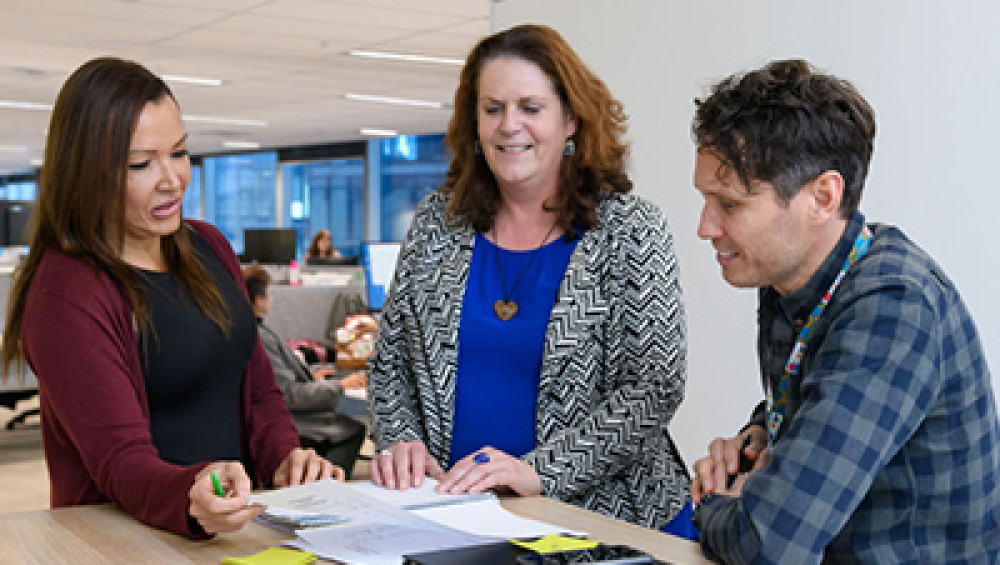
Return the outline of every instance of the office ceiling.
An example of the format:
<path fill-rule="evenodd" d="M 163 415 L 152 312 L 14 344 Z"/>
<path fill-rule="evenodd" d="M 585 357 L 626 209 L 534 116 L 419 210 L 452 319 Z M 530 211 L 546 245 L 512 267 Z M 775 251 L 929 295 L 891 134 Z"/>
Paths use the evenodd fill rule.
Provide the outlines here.
<path fill-rule="evenodd" d="M 192 152 L 199 154 L 224 152 L 223 141 L 259 142 L 263 148 L 363 139 L 359 128 L 389 128 L 404 134 L 444 132 L 451 109 L 398 106 L 344 99 L 345 92 L 451 103 L 460 66 L 367 59 L 346 55 L 350 49 L 378 50 L 462 59 L 478 39 L 489 32 L 490 0 L 0 0 L 0 99 L 51 105 L 66 74 L 91 57 L 111 55 L 137 60 L 159 74 L 223 79 L 222 87 L 170 83 L 184 114 L 267 122 L 266 127 L 187 121 Z M 0 108 L 0 176 L 31 170 L 42 156 L 49 111 Z"/>

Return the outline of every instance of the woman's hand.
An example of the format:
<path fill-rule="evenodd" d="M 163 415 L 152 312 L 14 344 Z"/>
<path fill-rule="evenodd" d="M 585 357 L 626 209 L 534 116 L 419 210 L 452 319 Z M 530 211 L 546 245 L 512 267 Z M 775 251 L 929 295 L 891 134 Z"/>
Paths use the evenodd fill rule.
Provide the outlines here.
<path fill-rule="evenodd" d="M 189 513 L 207 533 L 214 534 L 239 530 L 249 521 L 256 517 L 264 510 L 264 505 L 248 505 L 248 498 L 252 488 L 251 482 L 241 463 L 233 461 L 211 463 L 199 472 L 189 492 Z M 214 470 L 226 495 L 222 497 L 217 495 L 210 475 Z"/>
<path fill-rule="evenodd" d="M 541 495 L 542 485 L 540 477 L 531 465 L 502 451 L 487 446 L 458 461 L 442 479 L 437 491 L 448 494 L 477 493 L 487 490 L 505 487 L 522 496 Z"/>
<path fill-rule="evenodd" d="M 275 471 L 273 478 L 274 488 L 280 488 L 308 483 L 327 478 L 332 478 L 342 481 L 345 475 L 344 470 L 321 457 L 312 449 L 294 448 Z"/>
<path fill-rule="evenodd" d="M 752 426 L 736 437 L 730 438 L 715 438 L 709 446 L 709 455 L 697 461 L 694 466 L 695 476 L 690 488 L 692 502 L 697 505 L 705 495 L 713 492 L 738 497 L 747 475 L 761 468 L 767 461 L 767 452 L 766 448 L 767 436 L 765 430 L 759 426 Z M 750 470 L 740 468 L 741 457 L 753 466 Z M 730 485 L 730 476 L 736 478 Z"/>
<path fill-rule="evenodd" d="M 371 476 L 373 483 L 392 490 L 406 490 L 411 487 L 416 488 L 422 485 L 424 476 L 439 478 L 444 474 L 441 467 L 429 454 L 424 443 L 420 441 L 401 441 L 396 443 L 390 449 L 384 449 L 373 457 L 371 464 Z"/>

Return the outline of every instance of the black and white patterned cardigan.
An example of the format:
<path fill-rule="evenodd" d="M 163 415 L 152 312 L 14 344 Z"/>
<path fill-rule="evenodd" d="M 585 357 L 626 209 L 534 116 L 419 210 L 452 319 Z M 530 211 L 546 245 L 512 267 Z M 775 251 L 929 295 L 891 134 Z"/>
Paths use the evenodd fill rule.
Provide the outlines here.
<path fill-rule="evenodd" d="M 668 435 L 668 425 L 683 397 L 686 365 L 685 319 L 672 238 L 660 209 L 634 195 L 613 195 L 598 204 L 598 225 L 584 234 L 569 261 L 547 326 L 536 413 L 536 448 L 523 457 L 540 475 L 545 495 L 649 527 L 660 528 L 679 510 L 687 497 L 688 474 Z M 447 195 L 434 191 L 419 206 L 399 258 L 391 290 L 383 312 L 378 340 L 369 365 L 369 408 L 376 446 L 379 450 L 401 440 L 422 440 L 442 466 L 448 459 L 452 435 L 459 323 L 475 237 L 474 229 L 446 220 Z"/>

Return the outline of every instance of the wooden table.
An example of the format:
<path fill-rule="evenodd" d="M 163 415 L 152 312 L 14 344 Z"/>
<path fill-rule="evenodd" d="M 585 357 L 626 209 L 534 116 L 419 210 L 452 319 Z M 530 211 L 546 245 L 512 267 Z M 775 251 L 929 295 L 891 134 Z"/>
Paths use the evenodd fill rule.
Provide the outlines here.
<path fill-rule="evenodd" d="M 136 565 L 219 564 L 223 557 L 248 555 L 279 544 L 293 537 L 255 523 L 248 524 L 241 532 L 220 535 L 209 541 L 193 541 L 143 525 L 110 504 L 59 509 L 0 514 L 0 563 L 51 565 L 127 564 Z M 694 543 L 590 512 L 571 505 L 540 497 L 503 499 L 503 505 L 516 514 L 588 532 L 592 538 L 611 543 L 625 544 L 640 548 L 666 561 L 684 565 L 709 563 Z"/>

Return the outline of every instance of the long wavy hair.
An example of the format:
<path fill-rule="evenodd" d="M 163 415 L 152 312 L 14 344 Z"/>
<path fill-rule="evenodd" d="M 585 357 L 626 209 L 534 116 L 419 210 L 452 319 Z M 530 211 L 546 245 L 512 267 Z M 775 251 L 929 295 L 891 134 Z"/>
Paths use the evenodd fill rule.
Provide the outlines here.
<path fill-rule="evenodd" d="M 476 152 L 477 134 L 477 106 L 480 75 L 487 62 L 502 58 L 519 59 L 535 64 L 550 80 L 564 108 L 575 116 L 578 123 L 574 136 L 575 152 L 561 159 L 556 197 L 545 208 L 556 213 L 558 226 L 571 238 L 575 237 L 577 227 L 590 230 L 596 223 L 596 206 L 605 194 L 630 192 L 632 184 L 625 171 L 628 146 L 622 139 L 627 130 L 627 117 L 620 102 L 613 97 L 605 84 L 591 72 L 563 38 L 554 29 L 539 25 L 520 25 L 483 38 L 471 51 L 462 70 L 454 99 L 454 111 L 444 142 L 453 155 L 442 190 L 451 194 L 449 214 L 453 220 L 469 222 L 477 231 L 486 232 L 492 227 L 501 202 L 501 196 L 495 179 L 483 155 Z"/>
<path fill-rule="evenodd" d="M 140 278 L 142 273 L 119 257 L 125 233 L 128 157 L 131 140 L 141 113 L 147 103 L 176 98 L 163 81 L 139 63 L 105 56 L 88 61 L 70 75 L 61 88 L 52 111 L 39 183 L 38 198 L 29 225 L 30 251 L 15 274 L 9 298 L 2 352 L 4 377 L 11 362 L 24 362 L 20 338 L 26 299 L 33 278 L 45 254 L 52 248 L 93 266 L 96 277 L 102 271 L 116 284 L 133 310 L 139 331 L 146 334 L 152 331 L 148 302 Z M 187 229 L 183 223 L 177 231 L 160 239 L 168 271 L 178 280 L 201 310 L 225 333 L 229 333 L 229 313 L 220 292 L 197 255 Z"/>
<path fill-rule="evenodd" d="M 318 230 L 312 239 L 307 251 L 307 257 L 331 257 L 335 255 L 333 246 L 332 245 L 332 236 L 330 231 L 326 229 Z M 330 238 L 331 245 L 326 255 L 322 255 L 319 248 L 319 241 L 324 237 Z"/>

